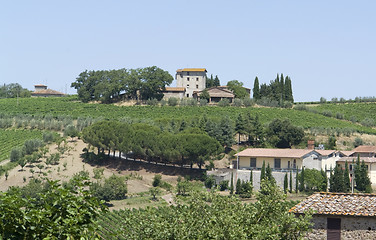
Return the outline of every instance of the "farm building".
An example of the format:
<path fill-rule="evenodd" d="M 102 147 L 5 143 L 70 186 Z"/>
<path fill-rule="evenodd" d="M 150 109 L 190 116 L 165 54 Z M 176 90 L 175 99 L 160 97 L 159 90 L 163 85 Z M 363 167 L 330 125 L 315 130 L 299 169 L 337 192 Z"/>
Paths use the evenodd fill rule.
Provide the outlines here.
<path fill-rule="evenodd" d="M 231 91 L 226 88 L 220 87 L 211 87 L 213 88 L 208 88 L 207 91 L 210 97 L 209 99 L 209 103 L 218 102 L 224 99 L 228 99 L 230 103 L 234 101 L 233 100 L 235 96 L 232 91 Z M 194 91 L 193 94 L 193 98 L 199 100 L 201 95 L 203 91 Z"/>
<path fill-rule="evenodd" d="M 314 211 L 312 220 L 313 226 L 313 231 L 307 235 L 307 239 L 376 239 L 376 194 L 368 194 L 332 193 L 315 193 L 289 210 L 289 211 L 298 215 L 303 214 L 310 210 Z"/>
<path fill-rule="evenodd" d="M 32 97 L 60 97 L 65 96 L 65 94 L 58 91 L 52 90 L 53 89 L 48 89 L 46 85 L 40 84 L 36 84 L 38 85 L 34 85 L 35 89 L 31 94 Z"/>

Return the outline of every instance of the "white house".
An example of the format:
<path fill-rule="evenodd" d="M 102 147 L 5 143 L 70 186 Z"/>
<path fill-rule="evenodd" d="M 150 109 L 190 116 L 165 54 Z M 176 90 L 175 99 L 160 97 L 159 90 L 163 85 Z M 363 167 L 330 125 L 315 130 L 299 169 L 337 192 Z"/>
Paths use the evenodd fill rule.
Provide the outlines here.
<path fill-rule="evenodd" d="M 204 68 L 186 68 L 182 69 L 178 69 L 176 72 L 176 77 L 175 77 L 177 82 L 176 86 L 181 88 L 185 88 L 185 97 L 191 98 L 193 96 L 193 92 L 196 91 L 201 91 L 205 89 L 206 87 L 206 76 L 207 70 Z"/>

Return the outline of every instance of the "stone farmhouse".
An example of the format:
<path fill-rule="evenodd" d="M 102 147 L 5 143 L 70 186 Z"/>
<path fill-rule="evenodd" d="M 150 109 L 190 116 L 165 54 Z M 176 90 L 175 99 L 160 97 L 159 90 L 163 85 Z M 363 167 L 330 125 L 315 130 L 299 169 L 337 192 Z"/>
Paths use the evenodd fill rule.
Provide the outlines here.
<path fill-rule="evenodd" d="M 48 89 L 46 85 L 40 84 L 36 84 L 38 85 L 34 85 L 35 89 L 31 94 L 32 97 L 60 97 L 65 96 L 65 94 L 58 91 L 52 90 L 53 89 Z"/>
<path fill-rule="evenodd" d="M 168 99 L 172 97 L 180 99 L 187 98 L 194 98 L 199 100 L 202 92 L 206 87 L 206 83 L 207 77 L 206 75 L 207 71 L 205 68 L 185 68 L 181 69 L 177 69 L 175 77 L 176 83 L 176 87 L 165 87 L 165 90 L 163 91 L 164 99 Z M 207 89 L 210 97 L 209 102 L 210 103 L 218 102 L 223 99 L 228 99 L 231 103 L 233 100 L 235 95 L 225 86 L 220 86 L 218 87 L 214 87 Z M 250 92 L 250 89 L 246 88 L 246 90 Z"/>
<path fill-rule="evenodd" d="M 316 193 L 312 195 L 289 210 L 297 215 L 304 214 L 309 210 L 313 210 L 314 212 L 312 220 L 313 226 L 313 231 L 307 234 L 307 239 L 355 239 L 376 239 L 376 194 L 363 194 L 357 193 L 353 194 L 349 193 Z"/>

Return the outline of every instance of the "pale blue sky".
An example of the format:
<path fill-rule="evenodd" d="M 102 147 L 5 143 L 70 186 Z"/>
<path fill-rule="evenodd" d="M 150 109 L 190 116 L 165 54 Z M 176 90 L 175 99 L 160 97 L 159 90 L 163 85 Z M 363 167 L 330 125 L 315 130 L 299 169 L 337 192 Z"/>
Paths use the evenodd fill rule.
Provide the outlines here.
<path fill-rule="evenodd" d="M 176 0 L 166 1 L 122 1 L 118 0 L 98 1 L 69 0 L 63 1 L 10 1 L 0 0 L 0 84 L 17 82 L 29 89 L 33 89 L 33 85 L 41 83 L 61 92 L 75 93 L 75 89 L 70 89 L 70 85 L 84 69 L 93 70 L 145 67 L 155 65 L 170 72 L 174 77 L 176 69 L 187 67 L 205 67 L 209 74 L 219 75 L 222 85 L 234 79 L 244 82 L 246 87 L 253 87 L 254 77 L 258 76 L 261 83 L 269 83 L 279 72 L 291 76 L 295 101 L 317 101 L 322 96 L 328 99 L 335 97 L 354 98 L 358 96 L 375 96 L 376 82 L 375 75 L 376 59 L 376 1 L 215 1 L 180 1 Z"/>

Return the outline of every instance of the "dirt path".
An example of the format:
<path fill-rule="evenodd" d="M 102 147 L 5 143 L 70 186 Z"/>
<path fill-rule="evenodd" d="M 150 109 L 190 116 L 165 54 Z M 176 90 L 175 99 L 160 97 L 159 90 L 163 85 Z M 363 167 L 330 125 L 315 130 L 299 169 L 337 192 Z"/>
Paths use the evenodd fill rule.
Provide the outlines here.
<path fill-rule="evenodd" d="M 176 204 L 173 198 L 173 196 L 170 192 L 169 194 L 165 195 L 164 194 L 161 198 L 165 200 L 169 205 L 173 205 L 176 206 Z"/>

